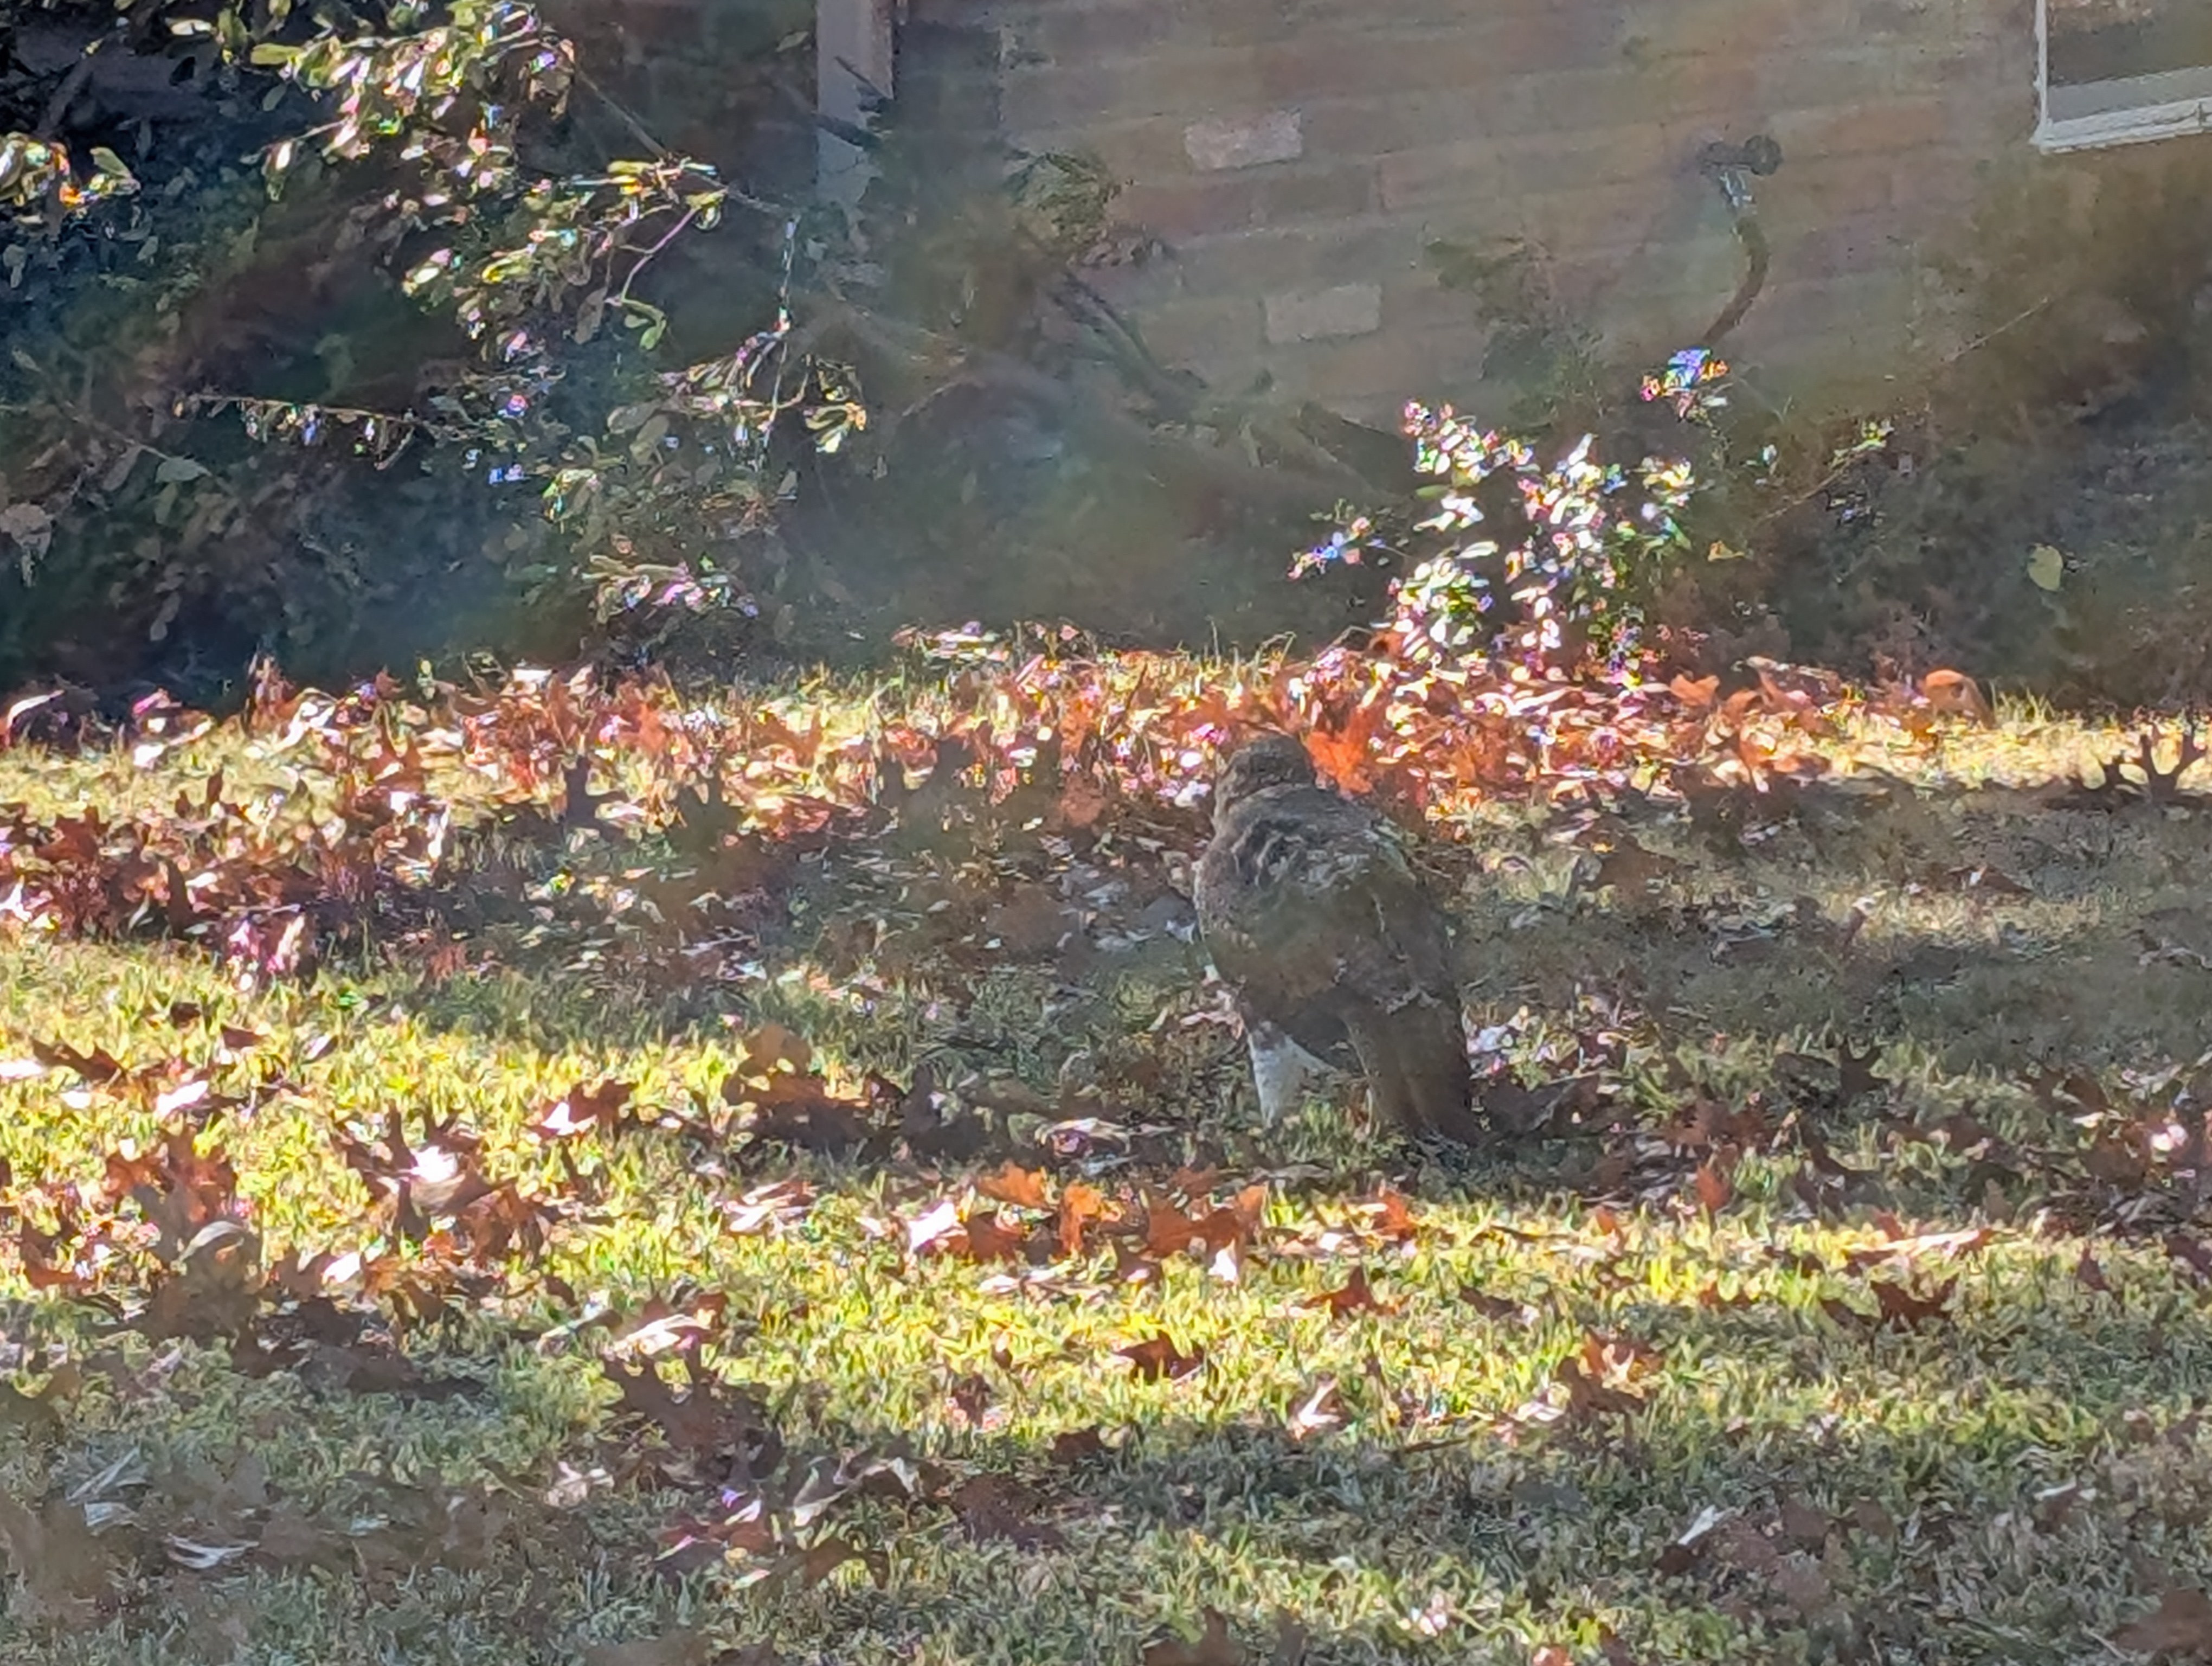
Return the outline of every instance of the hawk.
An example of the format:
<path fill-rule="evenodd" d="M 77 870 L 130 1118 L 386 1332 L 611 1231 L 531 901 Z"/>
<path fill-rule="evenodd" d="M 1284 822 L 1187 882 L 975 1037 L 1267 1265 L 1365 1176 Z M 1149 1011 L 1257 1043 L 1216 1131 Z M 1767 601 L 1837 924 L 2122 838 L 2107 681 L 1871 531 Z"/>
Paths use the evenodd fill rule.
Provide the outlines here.
<path fill-rule="evenodd" d="M 1250 743 L 1226 760 L 1214 783 L 1214 835 L 1196 867 L 1194 899 L 1202 937 L 1217 970 L 1238 992 L 1263 1118 L 1272 1123 L 1295 1098 L 1309 1068 L 1333 1055 L 1364 1073 L 1376 1111 L 1408 1134 L 1474 1143 L 1480 1135 L 1444 915 L 1420 884 L 1393 828 L 1382 816 L 1319 785 L 1310 757 L 1295 736 L 1272 733 Z"/>

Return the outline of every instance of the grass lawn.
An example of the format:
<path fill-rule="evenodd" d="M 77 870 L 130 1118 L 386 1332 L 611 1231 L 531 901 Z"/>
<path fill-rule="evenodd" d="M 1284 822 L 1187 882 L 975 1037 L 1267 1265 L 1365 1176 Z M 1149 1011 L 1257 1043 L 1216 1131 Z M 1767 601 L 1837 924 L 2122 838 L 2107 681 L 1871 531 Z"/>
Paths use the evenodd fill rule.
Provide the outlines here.
<path fill-rule="evenodd" d="M 1378 1136 L 1348 1086 L 1261 1130 L 1222 990 L 1208 984 L 1178 887 L 1205 821 L 1161 774 L 1205 763 L 1156 745 L 1138 791 L 1000 780 L 1002 802 L 910 765 L 957 706 L 987 767 L 1024 760 L 1037 712 L 960 672 L 942 684 L 573 697 L 551 682 L 468 699 L 285 700 L 212 727 L 170 713 L 112 742 L 0 750 L 0 1529 L 9 1571 L 0 1661 L 64 1663 L 943 1663 L 2098 1661 L 2212 1649 L 2212 1344 L 2206 1057 L 2212 953 L 2199 775 L 2081 787 L 2136 738 L 2028 708 L 1902 725 L 1869 708 L 1790 728 L 1790 771 L 1711 769 L 1748 732 L 1676 718 L 1650 743 L 1675 775 L 1562 794 L 1542 767 L 1437 802 L 1422 854 L 1461 923 L 1469 1017 L 1504 1138 L 1455 1162 Z M 1182 665 L 1115 684 L 1115 724 L 1264 682 L 1262 669 Z M 1112 733 L 1090 689 L 1055 692 L 1055 724 Z"/>

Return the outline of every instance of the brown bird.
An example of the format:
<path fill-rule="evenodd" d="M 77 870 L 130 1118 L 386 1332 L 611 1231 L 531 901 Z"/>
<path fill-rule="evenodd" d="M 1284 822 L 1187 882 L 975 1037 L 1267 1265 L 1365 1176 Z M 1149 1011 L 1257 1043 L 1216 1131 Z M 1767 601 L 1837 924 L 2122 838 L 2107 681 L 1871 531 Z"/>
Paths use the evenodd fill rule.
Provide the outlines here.
<path fill-rule="evenodd" d="M 1407 1134 L 1474 1143 L 1480 1138 L 1445 916 L 1421 885 L 1393 827 L 1380 815 L 1319 785 L 1310 757 L 1295 736 L 1267 734 L 1230 757 L 1214 782 L 1214 834 L 1196 869 L 1194 899 L 1202 935 L 1218 971 L 1238 991 L 1263 1117 L 1271 1123 L 1294 1101 L 1308 1069 L 1349 1053 L 1367 1078 L 1374 1110 Z"/>

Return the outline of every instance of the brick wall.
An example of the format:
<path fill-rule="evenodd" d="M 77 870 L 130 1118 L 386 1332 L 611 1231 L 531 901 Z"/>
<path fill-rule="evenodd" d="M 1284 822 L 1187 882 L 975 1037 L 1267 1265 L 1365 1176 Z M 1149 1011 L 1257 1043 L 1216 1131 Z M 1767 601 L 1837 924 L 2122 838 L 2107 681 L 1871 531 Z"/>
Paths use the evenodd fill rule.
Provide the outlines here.
<path fill-rule="evenodd" d="M 1018 143 L 1094 151 L 1127 183 L 1118 213 L 1158 233 L 1170 253 L 1146 269 L 1100 275 L 1163 356 L 1234 388 L 1267 370 L 1279 386 L 1369 420 L 1387 417 L 1409 394 L 1478 404 L 1486 334 L 1470 298 L 1439 284 L 1426 245 L 1516 236 L 1541 249 L 1561 308 L 1626 356 L 1664 356 L 1711 323 L 1744 269 L 1723 202 L 1695 160 L 1708 142 L 1771 133 L 1785 151 L 1781 172 L 1755 184 L 1773 260 L 1766 289 L 1726 348 L 1773 390 L 1849 401 L 1866 395 L 1904 352 L 1941 349 L 1949 325 L 1926 272 L 1977 204 L 1989 167 L 2027 155 L 2035 115 L 2033 0 L 908 0 L 914 19 L 988 31 L 996 41 L 998 120 Z"/>

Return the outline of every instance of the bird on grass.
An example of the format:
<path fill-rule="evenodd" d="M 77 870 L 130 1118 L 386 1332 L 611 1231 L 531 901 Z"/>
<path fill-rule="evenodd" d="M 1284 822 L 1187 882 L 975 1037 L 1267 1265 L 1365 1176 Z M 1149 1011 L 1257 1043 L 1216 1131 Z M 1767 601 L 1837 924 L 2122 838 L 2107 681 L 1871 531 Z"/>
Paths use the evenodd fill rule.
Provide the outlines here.
<path fill-rule="evenodd" d="M 1237 991 L 1263 1119 L 1271 1124 L 1294 1104 L 1309 1072 L 1349 1052 L 1367 1079 L 1374 1111 L 1409 1135 L 1474 1144 L 1480 1137 L 1445 916 L 1414 873 L 1395 829 L 1379 814 L 1320 785 L 1311 757 L 1297 737 L 1277 733 L 1257 738 L 1227 759 L 1213 784 L 1213 835 L 1195 870 L 1194 899 L 1203 939 L 1218 973 Z"/>

